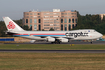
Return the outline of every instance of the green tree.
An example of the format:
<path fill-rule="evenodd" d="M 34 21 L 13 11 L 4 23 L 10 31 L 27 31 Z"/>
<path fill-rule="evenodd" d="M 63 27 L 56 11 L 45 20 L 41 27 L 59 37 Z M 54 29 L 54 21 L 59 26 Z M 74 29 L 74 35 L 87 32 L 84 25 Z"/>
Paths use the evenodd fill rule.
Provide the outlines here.
<path fill-rule="evenodd" d="M 105 22 L 103 23 L 102 23 L 95 28 L 95 30 L 103 34 L 105 34 Z"/>
<path fill-rule="evenodd" d="M 28 26 L 26 25 L 25 24 L 22 28 L 25 30 L 30 30 Z"/>
<path fill-rule="evenodd" d="M 0 37 L 4 37 L 9 36 L 5 34 L 5 31 L 7 31 L 7 29 L 4 22 L 2 21 L 0 21 Z"/>
<path fill-rule="evenodd" d="M 11 35 L 7 35 L 6 36 L 5 31 L 7 31 L 7 29 L 5 25 L 4 21 L 0 21 L 0 37 L 11 37 Z M 18 20 L 15 20 L 15 21 L 18 25 L 22 27 L 23 26 L 22 21 L 22 19 Z"/>
<path fill-rule="evenodd" d="M 49 31 L 54 31 L 53 27 L 52 29 L 51 27 Z"/>
<path fill-rule="evenodd" d="M 43 28 L 42 31 L 45 31 Z"/>
<path fill-rule="evenodd" d="M 18 20 L 14 20 L 15 24 L 16 23 L 21 27 L 23 27 L 22 20 L 22 19 Z"/>

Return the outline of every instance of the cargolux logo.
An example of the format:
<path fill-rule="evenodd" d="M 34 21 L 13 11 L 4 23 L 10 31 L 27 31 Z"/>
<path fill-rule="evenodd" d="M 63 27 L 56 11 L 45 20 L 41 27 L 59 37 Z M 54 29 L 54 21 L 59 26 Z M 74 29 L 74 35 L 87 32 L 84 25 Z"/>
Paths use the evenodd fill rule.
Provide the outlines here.
<path fill-rule="evenodd" d="M 88 36 L 88 33 L 84 33 L 82 32 L 78 33 L 74 32 L 76 33 L 65 33 L 66 36 L 74 36 L 75 38 L 79 36 Z"/>
<path fill-rule="evenodd" d="M 11 20 L 7 26 L 8 29 L 14 29 L 15 27 L 15 26 Z"/>

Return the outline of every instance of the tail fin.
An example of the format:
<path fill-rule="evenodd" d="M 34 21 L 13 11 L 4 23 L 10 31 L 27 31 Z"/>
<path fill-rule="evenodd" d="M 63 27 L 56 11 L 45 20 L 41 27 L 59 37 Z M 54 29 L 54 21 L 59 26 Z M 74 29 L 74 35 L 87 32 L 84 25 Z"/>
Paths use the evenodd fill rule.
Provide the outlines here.
<path fill-rule="evenodd" d="M 9 31 L 24 31 L 22 28 L 13 21 L 8 17 L 3 17 L 3 19 L 8 30 Z"/>

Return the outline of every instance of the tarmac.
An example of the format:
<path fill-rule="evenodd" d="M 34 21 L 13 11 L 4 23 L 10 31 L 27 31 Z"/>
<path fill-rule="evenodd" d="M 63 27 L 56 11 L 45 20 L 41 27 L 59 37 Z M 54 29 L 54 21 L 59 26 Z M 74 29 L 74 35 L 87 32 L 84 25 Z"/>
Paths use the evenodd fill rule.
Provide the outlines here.
<path fill-rule="evenodd" d="M 25 52 L 30 53 L 28 52 L 33 53 L 105 53 L 105 50 L 0 50 L 0 52 L 20 52 L 18 53 L 23 52 L 24 52 L 27 53 Z"/>
<path fill-rule="evenodd" d="M 2 43 L 5 44 L 51 44 L 51 42 L 41 41 L 37 42 L 31 43 L 30 42 L 20 43 Z M 59 44 L 91 44 L 91 42 L 87 42 L 79 41 L 70 41 L 72 42 L 68 42 L 62 43 L 62 42 Z M 93 41 L 92 44 L 105 44 L 105 41 Z M 1 42 L 0 44 L 2 44 Z"/>

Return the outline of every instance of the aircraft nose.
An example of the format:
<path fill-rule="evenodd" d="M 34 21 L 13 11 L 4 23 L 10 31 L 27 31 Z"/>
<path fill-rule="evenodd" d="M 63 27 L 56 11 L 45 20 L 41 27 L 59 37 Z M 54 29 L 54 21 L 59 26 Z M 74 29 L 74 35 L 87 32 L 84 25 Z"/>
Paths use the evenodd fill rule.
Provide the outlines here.
<path fill-rule="evenodd" d="M 100 33 L 100 35 L 99 33 L 100 37 L 104 36 Z"/>

